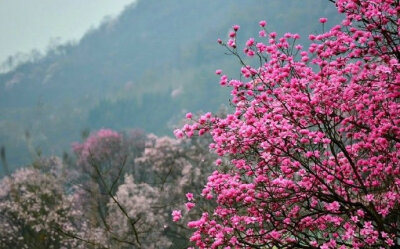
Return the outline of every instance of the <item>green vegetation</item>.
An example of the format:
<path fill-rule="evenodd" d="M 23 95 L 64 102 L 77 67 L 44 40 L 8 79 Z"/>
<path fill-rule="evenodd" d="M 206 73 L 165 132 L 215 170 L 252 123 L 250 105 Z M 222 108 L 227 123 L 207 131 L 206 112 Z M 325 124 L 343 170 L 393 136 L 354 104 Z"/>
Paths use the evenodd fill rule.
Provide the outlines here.
<path fill-rule="evenodd" d="M 217 110 L 220 103 L 226 103 L 230 95 L 228 90 L 219 87 L 217 77 L 212 74 L 218 68 L 231 75 L 237 71 L 237 63 L 229 56 L 224 56 L 225 50 L 219 47 L 215 40 L 219 37 L 226 38 L 229 27 L 234 24 L 240 24 L 244 31 L 238 39 L 242 42 L 251 34 L 257 34 L 257 20 L 267 19 L 269 30 L 284 31 L 295 31 L 302 35 L 322 29 L 317 21 L 320 16 L 327 16 L 334 24 L 339 20 L 334 8 L 327 8 L 330 2 L 323 0 L 284 1 L 278 0 L 261 1 L 251 0 L 232 1 L 228 7 L 223 0 L 187 1 L 171 0 L 167 1 L 143 0 L 128 7 L 117 19 L 104 22 L 98 29 L 89 31 L 78 44 L 65 44 L 57 46 L 45 56 L 19 65 L 13 71 L 0 75 L 0 145 L 5 146 L 10 167 L 31 162 L 30 151 L 40 150 L 45 154 L 61 154 L 63 150 L 68 150 L 71 142 L 79 139 L 80 130 L 108 127 L 120 130 L 137 127 L 159 135 L 170 135 L 172 130 L 170 126 L 182 117 L 178 114 L 187 111 Z M 27 130 L 31 135 L 31 149 L 27 148 L 25 134 Z"/>

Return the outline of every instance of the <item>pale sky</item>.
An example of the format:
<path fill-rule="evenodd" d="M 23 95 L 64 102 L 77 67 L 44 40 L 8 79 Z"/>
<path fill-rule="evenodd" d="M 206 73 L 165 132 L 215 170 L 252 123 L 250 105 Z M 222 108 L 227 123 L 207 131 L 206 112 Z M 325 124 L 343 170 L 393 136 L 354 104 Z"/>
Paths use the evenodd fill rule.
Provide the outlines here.
<path fill-rule="evenodd" d="M 33 48 L 43 52 L 49 44 L 51 39 L 59 38 L 60 41 L 79 40 L 88 29 L 98 26 L 105 16 L 110 16 L 115 17 L 123 10 L 125 6 L 136 0 L 0 0 L 0 65 L 10 55 L 20 52 L 29 53 Z"/>

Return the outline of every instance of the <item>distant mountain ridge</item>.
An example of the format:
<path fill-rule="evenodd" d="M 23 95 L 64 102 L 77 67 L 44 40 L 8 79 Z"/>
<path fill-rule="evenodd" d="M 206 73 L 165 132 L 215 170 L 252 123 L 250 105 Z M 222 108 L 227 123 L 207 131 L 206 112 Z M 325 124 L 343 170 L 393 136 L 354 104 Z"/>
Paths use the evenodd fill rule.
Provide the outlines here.
<path fill-rule="evenodd" d="M 239 66 L 233 58 L 224 55 L 225 50 L 216 44 L 217 37 L 225 39 L 232 24 L 240 24 L 239 39 L 243 44 L 244 39 L 258 34 L 258 21 L 264 19 L 268 21 L 268 29 L 284 32 L 298 32 L 304 36 L 311 32 L 321 32 L 321 26 L 318 22 L 318 18 L 324 16 L 329 18 L 328 24 L 335 24 L 340 20 L 333 6 L 326 0 L 283 1 L 279 0 L 260 1 L 256 0 L 240 0 L 227 2 L 222 0 L 141 0 L 127 7 L 119 17 L 104 23 L 98 28 L 90 31 L 77 43 L 62 45 L 36 61 L 24 63 L 11 72 L 0 74 L 0 143 L 6 147 L 10 163 L 15 165 L 29 162 L 30 158 L 24 135 L 27 130 L 31 134 L 31 147 L 38 148 L 45 154 L 58 153 L 68 149 L 70 143 L 79 139 L 80 130 L 107 127 L 122 130 L 135 127 L 142 128 L 149 132 L 171 135 L 171 127 L 166 124 L 172 124 L 181 118 L 184 111 L 216 111 L 222 102 L 229 97 L 229 90 L 219 87 L 217 78 L 213 73 L 215 69 L 220 68 L 236 77 Z"/>

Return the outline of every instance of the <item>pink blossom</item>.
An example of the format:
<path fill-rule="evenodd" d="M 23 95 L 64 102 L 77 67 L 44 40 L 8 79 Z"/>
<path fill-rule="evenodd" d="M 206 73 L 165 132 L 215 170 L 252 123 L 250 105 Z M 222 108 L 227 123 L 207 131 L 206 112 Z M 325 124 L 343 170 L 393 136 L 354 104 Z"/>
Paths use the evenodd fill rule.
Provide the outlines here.
<path fill-rule="evenodd" d="M 220 157 L 215 163 L 221 164 L 224 157 L 224 167 L 218 167 L 208 178 L 202 193 L 204 199 L 215 201 L 215 206 L 206 218 L 188 223 L 195 230 L 192 239 L 199 248 L 225 247 L 238 248 L 254 245 L 266 247 L 276 244 L 282 247 L 296 247 L 296 243 L 309 244 L 314 247 L 327 248 L 349 247 L 356 248 L 384 247 L 400 236 L 394 225 L 386 217 L 397 217 L 399 202 L 397 191 L 400 185 L 399 154 L 400 121 L 399 86 L 400 77 L 398 67 L 399 47 L 397 43 L 400 23 L 397 16 L 398 7 L 393 1 L 337 0 L 335 6 L 345 20 L 324 33 L 308 35 L 312 42 L 306 50 L 295 43 L 299 36 L 288 32 L 281 38 L 274 32 L 270 32 L 267 41 L 254 42 L 250 37 L 243 49 L 236 50 L 235 35 L 228 42 L 228 51 L 239 57 L 246 56 L 263 59 L 262 64 L 249 58 L 241 60 L 240 79 L 230 79 L 224 74 L 220 79 L 220 85 L 230 88 L 233 110 L 223 117 L 200 118 L 193 132 L 211 134 L 213 141 L 208 147 Z M 241 237 L 234 244 L 229 241 L 233 235 Z M 268 34 L 263 29 L 258 35 L 264 37 Z M 319 23 L 326 24 L 327 18 L 321 18 Z"/>
<path fill-rule="evenodd" d="M 320 17 L 319 22 L 323 24 L 327 22 L 327 18 L 321 18 Z"/>
<path fill-rule="evenodd" d="M 194 200 L 194 198 L 193 193 L 188 192 L 187 194 L 186 192 L 186 197 L 188 201 L 190 201 Z"/>
<path fill-rule="evenodd" d="M 176 137 L 177 138 L 183 138 L 184 134 L 183 133 L 180 129 L 176 129 L 175 131 L 174 129 L 174 134 Z"/>
<path fill-rule="evenodd" d="M 173 221 L 175 222 L 179 221 L 182 217 L 181 210 L 173 210 L 172 213 Z"/>
<path fill-rule="evenodd" d="M 259 24 L 261 27 L 265 27 L 267 23 L 265 20 L 263 20 L 259 22 Z"/>
<path fill-rule="evenodd" d="M 189 119 L 191 119 L 193 115 L 192 116 L 192 112 L 191 114 L 190 112 L 186 114 L 186 118 Z"/>
<path fill-rule="evenodd" d="M 195 205 L 193 202 L 188 202 L 186 203 L 185 204 L 185 205 L 188 211 L 189 211 L 196 206 Z"/>
<path fill-rule="evenodd" d="M 246 43 L 246 46 L 250 47 L 254 45 L 254 38 L 249 38 Z"/>

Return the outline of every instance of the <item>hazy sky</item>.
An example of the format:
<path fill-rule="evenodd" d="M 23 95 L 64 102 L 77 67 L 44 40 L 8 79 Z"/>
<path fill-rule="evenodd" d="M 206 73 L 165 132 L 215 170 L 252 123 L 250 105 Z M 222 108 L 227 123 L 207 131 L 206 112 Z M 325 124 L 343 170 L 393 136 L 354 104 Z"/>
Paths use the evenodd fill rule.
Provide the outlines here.
<path fill-rule="evenodd" d="M 34 49 L 45 50 L 51 39 L 58 38 L 62 41 L 75 40 L 79 40 L 88 29 L 96 26 L 102 21 L 105 16 L 116 16 L 122 11 L 124 7 L 136 0 L 0 0 L 0 64 L 10 55 L 20 52 L 28 52 Z"/>

